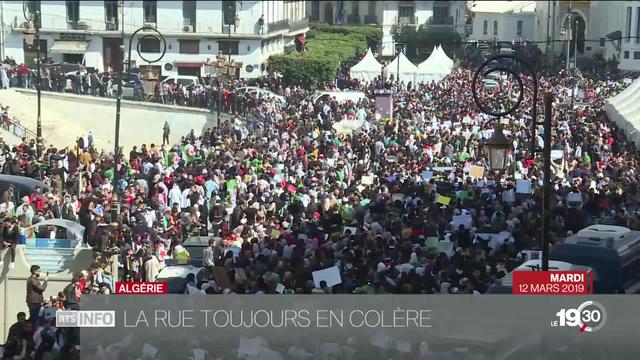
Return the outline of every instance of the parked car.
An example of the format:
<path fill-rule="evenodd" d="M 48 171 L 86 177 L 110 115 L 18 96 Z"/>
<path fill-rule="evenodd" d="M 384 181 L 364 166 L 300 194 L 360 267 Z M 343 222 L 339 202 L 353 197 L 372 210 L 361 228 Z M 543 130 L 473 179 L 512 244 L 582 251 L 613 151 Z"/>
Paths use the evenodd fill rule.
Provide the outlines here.
<path fill-rule="evenodd" d="M 161 81 L 163 82 L 162 83 L 172 84 L 176 83 L 175 84 L 187 86 L 194 85 L 204 85 L 204 84 L 200 77 L 196 76 L 186 75 L 178 75 L 176 76 L 170 76 Z"/>
<path fill-rule="evenodd" d="M 310 95 L 315 104 L 318 100 L 325 100 L 331 98 L 335 98 L 338 102 L 351 101 L 355 103 L 359 102 L 359 101 L 367 98 L 364 92 L 358 91 L 316 91 Z"/>
<path fill-rule="evenodd" d="M 198 284 L 202 282 L 202 280 L 210 279 L 212 275 L 208 269 L 189 265 L 178 265 L 174 266 L 167 266 L 162 269 L 156 279 L 157 282 L 166 282 L 168 285 L 168 290 L 169 294 L 182 294 L 185 288 L 187 276 L 192 273 L 195 277 L 195 283 Z"/>
<path fill-rule="evenodd" d="M 260 88 L 255 86 L 245 86 L 247 87 L 242 87 L 238 89 L 238 93 L 244 93 L 256 98 L 267 101 L 275 98 L 278 103 L 282 106 L 286 105 L 286 98 L 273 92 L 269 90 Z"/>

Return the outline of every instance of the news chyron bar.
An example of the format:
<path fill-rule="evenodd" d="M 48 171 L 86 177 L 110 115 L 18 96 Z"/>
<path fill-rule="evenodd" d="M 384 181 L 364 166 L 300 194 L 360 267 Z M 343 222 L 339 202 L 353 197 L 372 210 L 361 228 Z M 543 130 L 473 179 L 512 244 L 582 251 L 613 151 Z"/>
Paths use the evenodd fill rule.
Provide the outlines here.
<path fill-rule="evenodd" d="M 83 296 L 80 311 L 59 311 L 56 316 L 57 327 L 79 329 L 82 359 L 260 359 L 599 359 L 631 359 L 640 353 L 637 343 L 640 314 L 637 297 L 632 295 L 593 295 L 594 279 L 590 271 L 516 271 L 498 286 L 512 286 L 511 294 L 455 295 L 402 295 L 380 294 L 362 295 L 290 294 L 256 295 L 209 295 L 194 290 L 189 294 L 168 294 L 166 283 L 116 283 L 117 294 Z"/>

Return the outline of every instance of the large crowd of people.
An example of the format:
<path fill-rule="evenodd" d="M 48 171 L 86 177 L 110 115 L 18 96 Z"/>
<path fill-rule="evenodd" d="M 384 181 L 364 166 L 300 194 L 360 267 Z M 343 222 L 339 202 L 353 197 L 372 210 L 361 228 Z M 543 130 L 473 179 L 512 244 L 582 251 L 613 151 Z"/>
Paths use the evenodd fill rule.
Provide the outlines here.
<path fill-rule="evenodd" d="M 55 298 L 43 299 L 39 267 L 32 267 L 30 302 L 30 316 L 20 313 L 5 347 L 5 358 L 34 351 L 37 359 L 55 348 L 61 359 L 71 355 L 76 340 L 67 333 L 64 342 L 50 323 L 55 309 L 76 308 L 83 293 L 112 293 L 115 281 L 155 281 L 165 266 L 188 263 L 193 256 L 201 257 L 205 269 L 224 268 L 227 277 L 188 278 L 182 292 L 216 294 L 479 294 L 523 261 L 522 250 L 540 250 L 542 160 L 529 152 L 530 136 L 533 103 L 530 90 L 525 91 L 521 108 L 504 119 L 496 119 L 479 111 L 471 93 L 472 68 L 460 67 L 440 83 L 406 84 L 380 79 L 368 83 L 346 81 L 348 87 L 365 92 L 366 100 L 339 102 L 331 98 L 312 103 L 305 88 L 266 81 L 266 85 L 287 98 L 287 105 L 253 98 L 246 102 L 246 117 L 235 117 L 201 134 L 186 130 L 179 144 L 163 144 L 158 126 L 158 143 L 136 146 L 118 162 L 88 135 L 71 146 L 50 146 L 39 159 L 33 141 L 10 147 L 0 141 L 0 172 L 42 179 L 51 190 L 39 189 L 14 204 L 11 194 L 3 193 L 0 214 L 3 225 L 3 247 L 14 248 L 20 237 L 6 235 L 53 217 L 79 222 L 85 227 L 84 242 L 95 249 L 96 261 L 89 269 L 75 275 L 71 284 Z M 540 92 L 554 93 L 553 150 L 562 154 L 553 163 L 552 237 L 559 240 L 591 223 L 617 224 L 640 230 L 640 199 L 638 195 L 638 150 L 605 115 L 602 101 L 623 89 L 630 80 L 612 77 L 575 77 L 583 99 L 579 106 L 570 107 L 571 74 L 564 71 L 539 77 Z M 513 142 L 508 171 L 490 171 L 484 146 L 499 123 Z M 375 91 L 383 88 L 394 94 L 393 120 L 385 120 L 375 102 Z M 335 266 L 340 270 L 340 284 L 314 283 L 312 272 Z M 211 239 L 202 254 L 189 254 L 184 245 L 194 235 Z M 515 81 L 507 79 L 489 96 L 513 95 Z M 350 132 L 336 131 L 335 123 L 343 121 L 362 122 L 361 129 Z M 580 207 L 568 203 L 567 193 L 581 193 Z M 532 191 L 515 191 L 518 180 L 526 180 Z M 500 234 L 499 241 L 478 237 L 477 234 Z M 115 171 L 119 180 L 114 189 Z"/>

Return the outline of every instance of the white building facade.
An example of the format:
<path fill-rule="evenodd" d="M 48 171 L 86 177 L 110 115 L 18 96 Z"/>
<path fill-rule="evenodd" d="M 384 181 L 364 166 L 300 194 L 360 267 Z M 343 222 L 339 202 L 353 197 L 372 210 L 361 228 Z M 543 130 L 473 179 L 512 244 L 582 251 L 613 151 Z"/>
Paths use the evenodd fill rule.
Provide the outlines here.
<path fill-rule="evenodd" d="M 606 60 L 614 57 L 619 60 L 619 68 L 625 70 L 640 71 L 640 1 L 536 1 L 536 40 L 543 42 L 539 45 L 542 50 L 555 54 L 566 53 L 567 43 L 566 29 L 569 22 L 573 22 L 571 29 L 577 33 L 577 55 L 591 57 L 595 54 L 601 54 Z M 612 41 L 606 36 L 620 31 L 622 39 Z M 569 52 L 573 56 L 574 46 L 573 41 L 569 46 Z M 550 40 L 548 46 L 544 43 L 546 39 Z"/>
<path fill-rule="evenodd" d="M 37 10 L 41 13 L 40 30 L 40 52 L 58 62 L 82 63 L 86 66 L 101 71 L 120 70 L 124 30 L 124 55 L 126 60 L 130 36 L 134 31 L 143 26 L 156 28 L 166 39 L 166 52 L 160 61 L 150 65 L 162 76 L 180 75 L 206 75 L 208 67 L 202 65 L 216 60 L 216 56 L 223 54 L 238 65 L 237 76 L 244 78 L 252 78 L 260 76 L 269 56 L 283 52 L 286 44 L 308 32 L 308 20 L 304 1 L 223 1 L 2 1 L 2 57 L 11 57 L 19 63 L 30 63 L 35 56 L 34 47 L 25 41 L 25 15 Z M 141 31 L 132 42 L 131 66 L 148 65 L 135 50 L 138 44 L 143 57 L 150 60 L 158 59 L 163 48 L 160 42 L 147 36 L 150 32 Z"/>
<path fill-rule="evenodd" d="M 534 40 L 535 36 L 535 1 L 475 1 L 469 4 L 473 16 L 471 30 L 468 35 L 468 40 L 489 41 L 517 41 Z"/>
<path fill-rule="evenodd" d="M 307 11 L 312 21 L 320 21 L 332 24 L 373 24 L 382 26 L 383 36 L 380 53 L 384 56 L 395 56 L 395 46 L 394 33 L 404 26 L 422 26 L 445 31 L 453 31 L 465 36 L 465 13 L 466 1 L 307 1 Z"/>

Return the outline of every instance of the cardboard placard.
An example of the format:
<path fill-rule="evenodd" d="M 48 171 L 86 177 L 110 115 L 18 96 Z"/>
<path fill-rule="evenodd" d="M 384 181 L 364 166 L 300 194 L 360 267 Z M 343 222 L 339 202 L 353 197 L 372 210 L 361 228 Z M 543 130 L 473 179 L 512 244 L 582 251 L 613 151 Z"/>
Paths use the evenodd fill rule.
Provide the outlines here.
<path fill-rule="evenodd" d="M 471 214 L 466 214 L 464 215 L 457 215 L 453 216 L 451 223 L 453 230 L 458 230 L 461 224 L 462 225 L 467 229 L 471 228 L 473 224 L 473 220 Z"/>
<path fill-rule="evenodd" d="M 482 166 L 477 166 L 473 165 L 475 166 L 471 166 L 469 172 L 469 176 L 476 179 L 482 178 L 484 175 L 485 168 Z"/>
<path fill-rule="evenodd" d="M 374 177 L 373 175 L 369 175 L 367 176 L 362 176 L 361 180 L 361 184 L 364 185 L 372 185 L 374 182 Z"/>
<path fill-rule="evenodd" d="M 405 197 L 405 194 L 401 193 L 393 193 L 391 198 L 394 202 L 399 200 L 400 201 L 404 201 Z"/>
<path fill-rule="evenodd" d="M 451 198 L 445 196 L 439 195 L 438 196 L 436 200 L 437 203 L 447 206 L 450 204 Z"/>
<path fill-rule="evenodd" d="M 572 192 L 568 194 L 567 195 L 567 203 L 570 204 L 581 204 L 583 200 L 580 192 Z"/>
<path fill-rule="evenodd" d="M 315 286 L 318 288 L 320 287 L 320 282 L 324 280 L 329 288 L 330 287 L 343 283 L 342 282 L 338 266 L 334 266 L 322 270 L 314 271 L 312 274 Z"/>
<path fill-rule="evenodd" d="M 439 247 L 439 239 L 436 237 L 430 237 L 426 238 L 426 246 L 427 248 L 438 249 Z"/>
<path fill-rule="evenodd" d="M 344 227 L 343 228 L 343 235 L 347 233 L 345 232 L 349 231 L 347 230 L 351 231 L 351 234 L 354 235 L 357 233 L 357 228 L 355 227 L 350 227 L 346 226 Z"/>
<path fill-rule="evenodd" d="M 450 241 L 440 241 L 438 250 L 440 253 L 444 253 L 450 256 L 453 254 L 453 243 Z"/>

